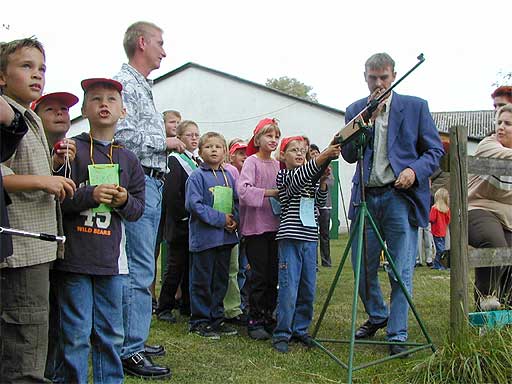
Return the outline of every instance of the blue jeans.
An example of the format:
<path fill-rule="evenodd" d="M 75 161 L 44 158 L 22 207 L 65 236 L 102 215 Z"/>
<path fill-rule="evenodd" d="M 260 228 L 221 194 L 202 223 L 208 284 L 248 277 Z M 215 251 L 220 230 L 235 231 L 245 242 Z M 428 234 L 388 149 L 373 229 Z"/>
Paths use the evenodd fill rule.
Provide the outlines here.
<path fill-rule="evenodd" d="M 111 276 L 97 276 L 56 271 L 57 294 L 61 335 L 59 339 L 59 353 L 63 361 L 56 365 L 56 381 L 64 383 L 88 383 L 88 357 L 92 345 L 93 378 L 95 383 L 123 383 L 123 369 L 120 355 L 123 342 L 122 298 L 123 286 L 123 279 L 121 275 Z"/>
<path fill-rule="evenodd" d="M 241 298 L 241 303 L 240 308 L 245 312 L 248 306 L 248 287 L 246 283 L 249 277 L 250 272 L 248 266 L 248 261 L 245 249 L 245 239 L 241 237 L 239 245 L 239 259 L 238 261 L 239 269 L 237 277 Z"/>
<path fill-rule="evenodd" d="M 227 291 L 229 275 L 229 265 L 232 245 L 216 247 L 199 252 L 192 252 L 190 260 L 190 298 L 191 308 L 190 329 L 194 329 L 201 323 L 205 323 L 215 326 L 221 323 L 224 317 L 224 312 L 223 301 Z"/>
<path fill-rule="evenodd" d="M 433 265 L 433 269 L 445 270 L 446 269 L 441 263 L 441 256 L 442 254 L 445 250 L 445 239 L 446 238 L 442 237 L 433 236 L 436 252 L 435 259 Z"/>
<path fill-rule="evenodd" d="M 273 335 L 273 340 L 280 340 L 284 339 L 288 340 L 293 336 L 302 337 L 308 333 L 308 329 L 313 317 L 313 308 L 315 296 L 316 284 L 316 268 L 317 242 L 304 241 L 288 239 L 278 240 L 279 258 L 277 312 L 277 323 Z"/>
<path fill-rule="evenodd" d="M 152 312 L 152 297 L 150 289 L 154 278 L 155 264 L 154 252 L 158 226 L 161 214 L 162 190 L 163 182 L 145 175 L 145 206 L 143 215 L 135 222 L 124 222 L 126 235 L 126 249 L 129 272 L 125 277 L 125 283 L 123 291 L 123 316 L 125 336 L 122 353 L 122 358 L 128 358 L 137 353 L 144 351 L 144 345 L 149 335 Z"/>
<path fill-rule="evenodd" d="M 412 283 L 417 249 L 418 227 L 410 224 L 408 218 L 411 207 L 408 202 L 399 191 L 392 188 L 381 194 L 367 194 L 367 207 L 373 218 L 390 255 L 408 292 L 412 297 Z M 359 293 L 371 323 L 376 324 L 381 322 L 388 318 L 387 333 L 387 339 L 391 341 L 407 341 L 408 312 L 409 306 L 405 295 L 401 289 L 390 267 L 388 275 L 391 286 L 390 309 L 388 315 L 388 309 L 384 301 L 377 272 L 379 268 L 381 247 L 371 225 L 368 221 L 365 229 L 367 241 L 367 259 L 368 263 L 365 268 L 364 255 L 361 256 L 361 263 Z M 356 256 L 358 251 L 357 232 L 352 245 L 352 263 L 355 271 Z"/>

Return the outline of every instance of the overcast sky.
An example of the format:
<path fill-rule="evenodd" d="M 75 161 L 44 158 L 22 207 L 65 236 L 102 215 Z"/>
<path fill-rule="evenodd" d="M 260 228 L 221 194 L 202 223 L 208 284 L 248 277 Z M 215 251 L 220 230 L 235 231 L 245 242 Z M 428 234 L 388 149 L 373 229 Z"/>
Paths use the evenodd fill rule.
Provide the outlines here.
<path fill-rule="evenodd" d="M 45 92 L 68 91 L 81 97 L 80 81 L 86 77 L 112 77 L 126 60 L 122 45 L 123 34 L 129 24 L 139 20 L 152 21 L 163 29 L 167 55 L 160 68 L 149 76 L 155 78 L 190 61 L 252 81 L 264 84 L 267 78 L 285 76 L 294 77 L 312 87 L 321 103 L 344 110 L 353 100 L 366 96 L 368 92 L 363 78 L 364 62 L 372 53 L 386 51 L 395 59 L 398 78 L 414 65 L 418 54 L 424 52 L 426 61 L 395 90 L 400 93 L 416 95 L 428 100 L 432 111 L 484 110 L 493 108 L 490 96 L 499 71 L 512 71 L 512 52 L 510 48 L 510 1 L 504 1 L 365 1 L 312 1 L 304 2 L 283 0 L 233 1 L 222 0 L 210 1 L 185 0 L 181 1 L 52 1 L 46 2 L 5 0 L 0 7 L 0 24 L 8 26 L 0 29 L 0 42 L 35 35 L 45 46 L 47 57 L 47 72 Z M 79 107 L 74 107 L 71 112 L 72 117 L 79 115 Z"/>

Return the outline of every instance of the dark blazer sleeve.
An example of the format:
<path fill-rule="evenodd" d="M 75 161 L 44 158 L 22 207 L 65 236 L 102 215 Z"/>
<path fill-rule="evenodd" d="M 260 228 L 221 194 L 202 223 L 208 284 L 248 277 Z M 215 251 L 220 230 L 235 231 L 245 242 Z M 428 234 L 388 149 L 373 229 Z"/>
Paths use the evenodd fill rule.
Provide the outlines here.
<path fill-rule="evenodd" d="M 166 201 L 170 216 L 173 220 L 178 221 L 189 216 L 189 215 L 185 208 L 185 186 L 188 175 L 175 157 L 171 156 L 169 160 L 169 167 L 170 171 L 166 180 L 166 187 L 168 190 L 166 196 L 167 201 Z"/>

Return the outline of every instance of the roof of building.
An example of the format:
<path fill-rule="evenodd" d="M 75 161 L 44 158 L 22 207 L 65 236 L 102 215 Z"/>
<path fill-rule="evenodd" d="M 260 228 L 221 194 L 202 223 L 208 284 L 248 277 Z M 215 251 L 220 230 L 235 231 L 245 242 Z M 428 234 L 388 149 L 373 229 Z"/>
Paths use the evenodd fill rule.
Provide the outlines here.
<path fill-rule="evenodd" d="M 267 91 L 278 94 L 285 97 L 290 98 L 296 101 L 300 101 L 326 110 L 338 114 L 345 115 L 344 111 L 319 103 L 310 101 L 296 96 L 291 95 L 264 85 L 247 80 L 221 71 L 197 64 L 193 62 L 189 62 L 157 78 L 154 82 L 157 83 L 175 75 L 189 68 L 195 68 L 203 70 L 210 73 L 230 79 Z"/>
<path fill-rule="evenodd" d="M 461 125 L 467 127 L 468 131 L 468 139 L 479 140 L 494 130 L 494 110 L 482 110 L 480 111 L 465 111 L 443 112 L 431 112 L 439 131 L 443 133 L 448 133 L 451 126 Z"/>

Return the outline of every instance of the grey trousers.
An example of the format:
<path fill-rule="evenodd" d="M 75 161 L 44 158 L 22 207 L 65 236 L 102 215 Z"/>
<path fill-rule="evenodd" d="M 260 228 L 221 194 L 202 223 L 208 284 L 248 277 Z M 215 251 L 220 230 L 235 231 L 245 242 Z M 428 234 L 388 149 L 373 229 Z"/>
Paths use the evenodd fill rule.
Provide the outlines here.
<path fill-rule="evenodd" d="M 48 339 L 49 273 L 50 263 L 46 263 L 27 267 L 17 268 L 7 268 L 0 270 L 1 290 L 1 319 L 0 326 L 2 335 L 0 349 L 0 383 L 44 383 L 48 382 L 44 377 L 45 366 L 47 354 Z"/>
<path fill-rule="evenodd" d="M 479 209 L 477 210 L 472 210 L 468 212 L 468 242 L 472 247 L 479 248 L 487 248 L 508 247 L 512 246 L 512 232 L 505 230 L 496 216 L 488 211 Z M 504 266 L 502 267 L 491 267 L 475 268 L 475 300 L 478 305 L 479 296 L 493 295 L 497 296 L 501 303 L 512 303 L 512 266 Z"/>

